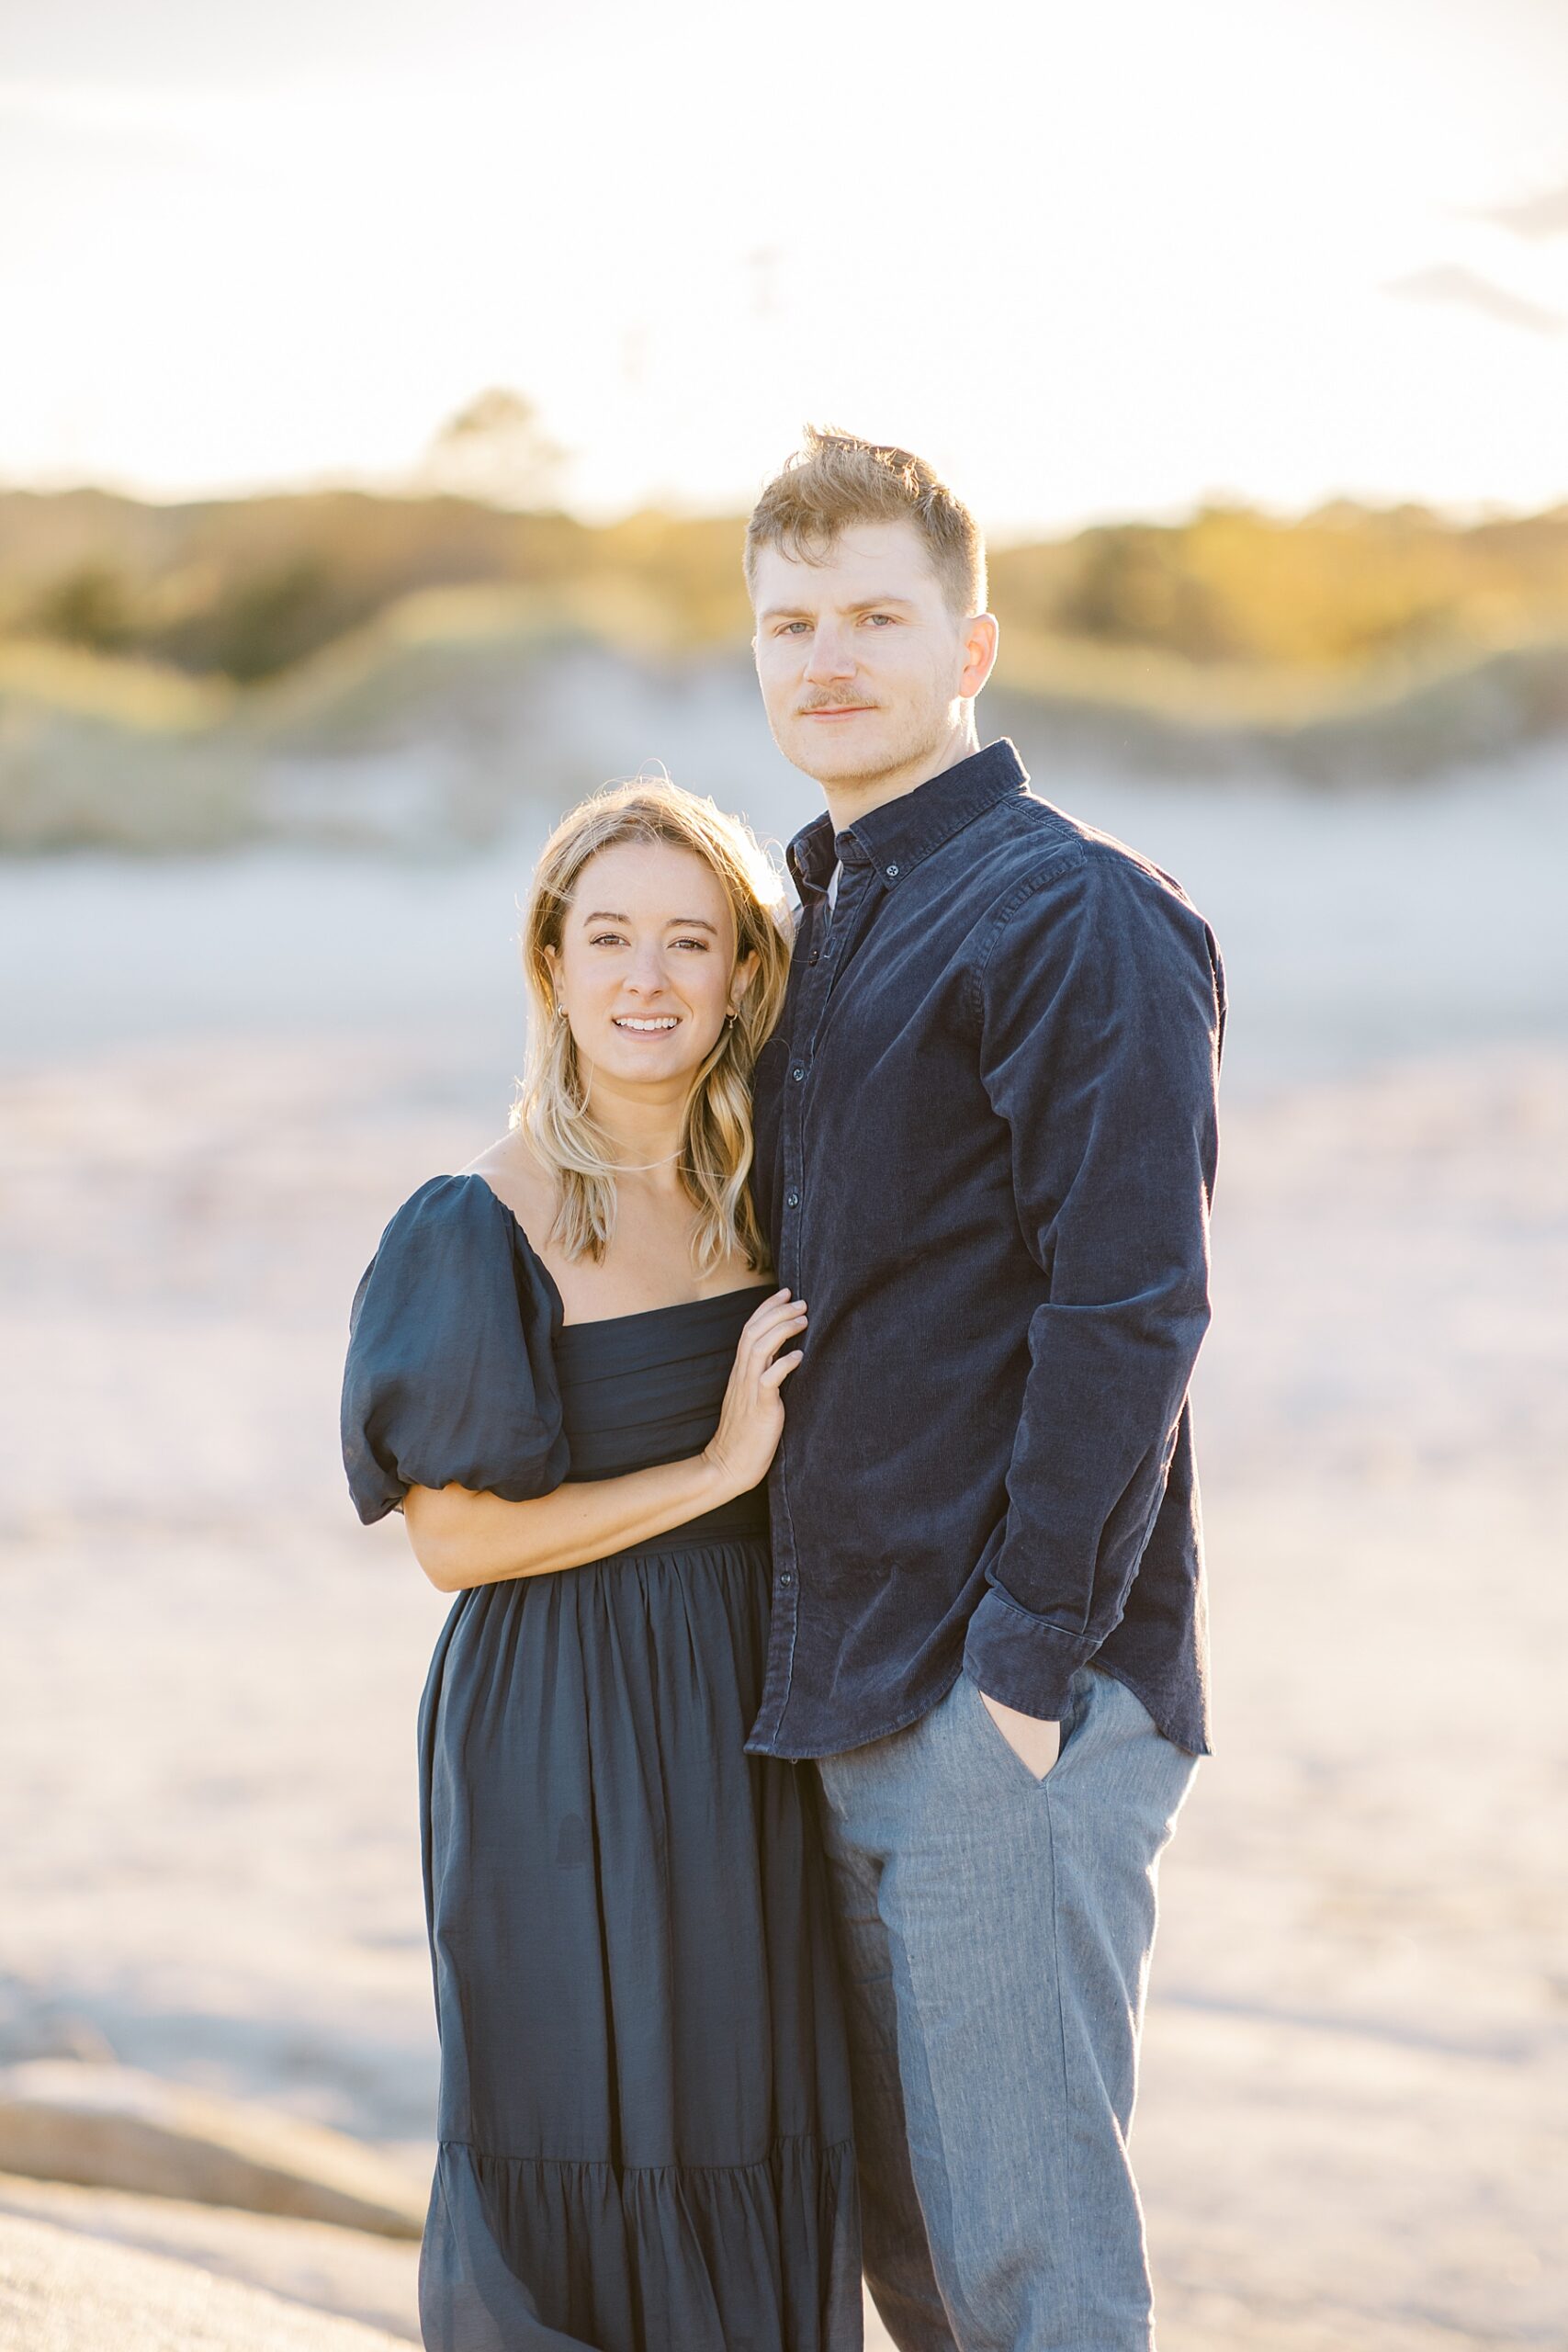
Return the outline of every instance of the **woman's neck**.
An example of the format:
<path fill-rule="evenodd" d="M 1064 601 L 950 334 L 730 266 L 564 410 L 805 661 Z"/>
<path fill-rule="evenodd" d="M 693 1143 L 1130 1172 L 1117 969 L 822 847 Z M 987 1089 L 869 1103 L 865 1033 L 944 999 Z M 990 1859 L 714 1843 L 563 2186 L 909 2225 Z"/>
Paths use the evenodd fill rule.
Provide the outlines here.
<path fill-rule="evenodd" d="M 614 1173 L 647 1178 L 653 1189 L 667 1176 L 672 1191 L 679 1188 L 678 1164 L 683 1139 L 685 1102 L 641 1102 L 597 1087 L 591 1090 L 586 1109 L 604 1139 L 606 1159 Z"/>

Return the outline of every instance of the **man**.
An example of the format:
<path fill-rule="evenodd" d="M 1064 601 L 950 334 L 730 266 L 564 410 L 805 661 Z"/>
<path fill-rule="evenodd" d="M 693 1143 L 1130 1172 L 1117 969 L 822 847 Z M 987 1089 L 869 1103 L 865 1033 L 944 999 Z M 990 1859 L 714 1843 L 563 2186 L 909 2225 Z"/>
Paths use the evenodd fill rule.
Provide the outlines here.
<path fill-rule="evenodd" d="M 927 466 L 905 451 L 815 432 L 753 511 L 746 543 L 760 684 L 779 748 L 821 786 L 829 807 L 789 851 L 803 906 L 786 1011 L 757 1071 L 758 1186 L 782 1281 L 807 1301 L 812 1323 L 771 1484 L 776 1575 L 768 1676 L 753 1750 L 818 1760 L 850 1996 L 867 2275 L 901 2352 L 1151 2352 L 1153 2316 L 1141 2213 L 1126 2153 L 1159 1856 L 1207 1736 L 1204 1608 L 1188 1385 L 1203 1329 L 1224 981 L 1212 934 L 1174 882 L 1130 851 L 1035 798 L 1010 743 L 979 748 L 974 710 L 997 653 L 977 527 Z"/>

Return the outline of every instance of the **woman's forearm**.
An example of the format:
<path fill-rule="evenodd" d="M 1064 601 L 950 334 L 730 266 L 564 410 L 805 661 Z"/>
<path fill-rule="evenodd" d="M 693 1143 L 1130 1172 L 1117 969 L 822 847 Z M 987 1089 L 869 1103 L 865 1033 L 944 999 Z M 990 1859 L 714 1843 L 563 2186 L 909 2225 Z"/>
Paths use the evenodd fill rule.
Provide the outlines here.
<path fill-rule="evenodd" d="M 666 1532 L 732 1498 L 735 1489 L 720 1464 L 700 1455 L 599 1481 L 567 1482 L 547 1496 L 517 1503 L 454 1485 L 439 1489 L 413 1486 L 404 1498 L 404 1514 L 411 1543 L 428 1578 L 446 1592 L 581 1566 Z"/>

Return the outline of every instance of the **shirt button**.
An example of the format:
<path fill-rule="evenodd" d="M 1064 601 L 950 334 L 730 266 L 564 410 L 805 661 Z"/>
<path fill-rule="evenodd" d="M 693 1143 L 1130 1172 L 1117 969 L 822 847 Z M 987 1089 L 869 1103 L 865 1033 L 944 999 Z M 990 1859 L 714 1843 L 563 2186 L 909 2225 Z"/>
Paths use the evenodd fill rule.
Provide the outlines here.
<path fill-rule="evenodd" d="M 792 1191 L 786 1194 L 786 1205 L 792 1208 L 798 1206 L 800 1197 L 797 1192 Z"/>
<path fill-rule="evenodd" d="M 793 1586 L 794 1578 L 792 1572 L 785 1570 L 779 1572 L 778 1582 L 782 1587 Z"/>
<path fill-rule="evenodd" d="M 813 948 L 808 958 L 808 965 L 815 965 L 819 958 L 819 950 Z"/>
<path fill-rule="evenodd" d="M 792 1069 L 792 1078 L 795 1080 L 803 1080 L 806 1074 L 805 1066 L 797 1064 Z"/>
<path fill-rule="evenodd" d="M 886 874 L 890 878 L 896 878 L 901 870 L 897 863 L 886 865 Z"/>

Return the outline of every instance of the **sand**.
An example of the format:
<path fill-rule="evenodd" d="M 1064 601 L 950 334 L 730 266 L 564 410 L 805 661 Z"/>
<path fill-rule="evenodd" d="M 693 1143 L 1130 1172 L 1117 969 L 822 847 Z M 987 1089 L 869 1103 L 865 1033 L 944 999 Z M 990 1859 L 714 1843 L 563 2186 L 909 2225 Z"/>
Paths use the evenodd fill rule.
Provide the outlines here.
<path fill-rule="evenodd" d="M 1213 1584 L 1220 1736 L 1170 1851 L 1136 2136 L 1168 2352 L 1451 2352 L 1562 2344 L 1568 2323 L 1559 2239 L 1568 2171 L 1568 1965 L 1562 1880 L 1568 1743 L 1561 1696 L 1568 1614 L 1568 990 L 1527 841 L 1560 842 L 1565 792 L 1541 769 L 1454 803 L 1291 804 L 1270 834 L 1255 808 L 1226 834 L 1224 797 L 1121 798 L 1104 820 L 1164 822 L 1151 847 L 1236 912 L 1237 1049 L 1216 1227 L 1216 1322 L 1197 1389 Z M 335 2124 L 421 2165 L 429 2154 L 435 2056 L 417 1863 L 412 1712 L 444 1602 L 421 1579 L 397 1525 L 358 1530 L 335 1461 L 335 1397 L 348 1295 L 387 1214 L 426 1174 L 459 1164 L 502 1124 L 515 1051 L 503 861 L 434 875 L 264 859 L 222 865 L 41 867 L 0 875 L 6 964 L 35 978 L 31 1026 L 0 1062 L 0 1428 L 5 1433 L 0 1679 L 0 2057 L 77 2046 Z M 1377 873 L 1427 875 L 1448 908 L 1367 925 Z M 1331 953 L 1280 877 L 1290 861 L 1325 915 Z M 1520 880 L 1500 904 L 1498 823 Z M 1275 916 L 1247 911 L 1249 873 Z"/>
<path fill-rule="evenodd" d="M 417 2290 L 418 2246 L 337 2226 L 147 2196 L 48 2183 L 0 2175 L 0 2215 L 32 2220 L 106 2245 L 135 2247 L 265 2291 L 309 2311 L 350 2319 L 408 2342 L 418 2343 Z M 11 2352 L 4 2295 L 0 2288 L 0 2346 Z M 90 2352 L 119 2352 L 119 2346 L 93 2346 Z M 29 2352 L 24 2338 L 15 2352 Z"/>
<path fill-rule="evenodd" d="M 8 2352 L 402 2352 L 401 2339 L 375 2327 L 333 2316 L 180 2261 L 96 2240 L 50 2222 L 0 2213 L 0 2344 Z"/>

